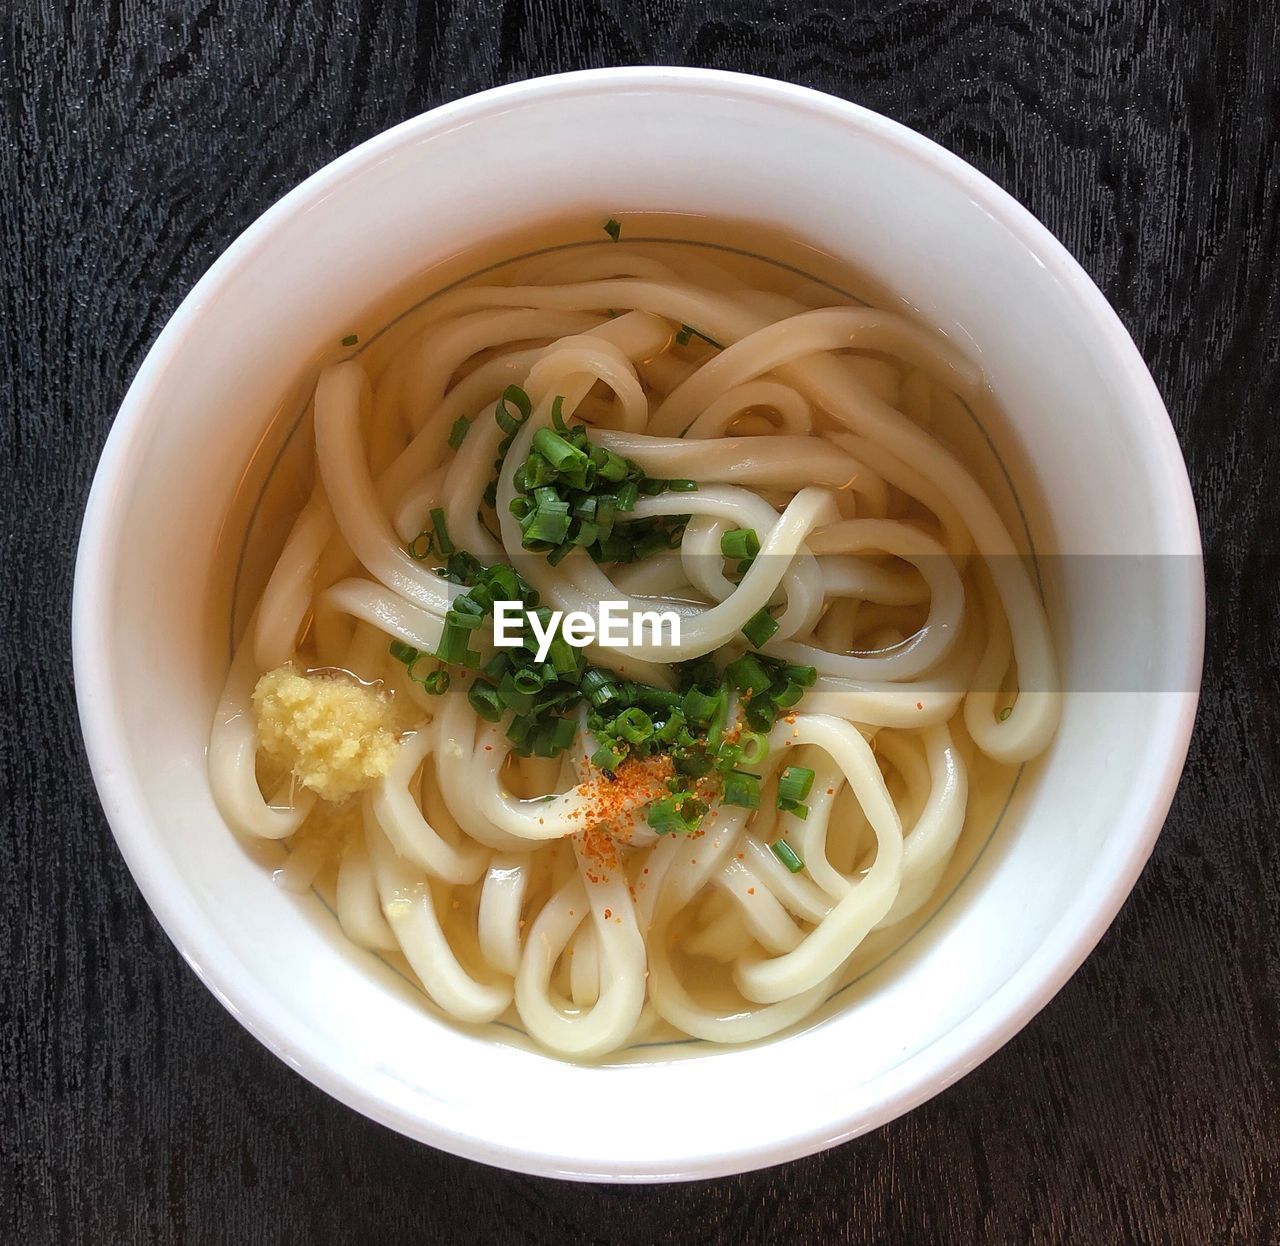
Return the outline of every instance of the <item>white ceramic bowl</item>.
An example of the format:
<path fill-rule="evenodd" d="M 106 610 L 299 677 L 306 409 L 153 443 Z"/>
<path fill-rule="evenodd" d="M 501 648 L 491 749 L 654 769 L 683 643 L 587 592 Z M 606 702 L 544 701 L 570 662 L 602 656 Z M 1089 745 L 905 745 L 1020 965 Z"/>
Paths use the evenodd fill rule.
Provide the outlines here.
<path fill-rule="evenodd" d="M 299 1072 L 347 1104 L 405 1134 L 462 1155 L 527 1172 L 594 1179 L 663 1180 L 722 1174 L 792 1159 L 878 1126 L 936 1093 L 995 1051 L 1053 995 L 1101 937 L 1149 854 L 1175 789 L 1192 727 L 1202 651 L 1203 603 L 1197 523 L 1183 463 L 1161 400 L 1126 331 L 1082 269 L 1021 206 L 962 161 L 900 125 L 845 102 L 771 81 L 714 72 L 646 68 L 588 72 L 535 80 L 465 99 L 403 124 L 333 162 L 272 207 L 215 262 L 166 326 L 136 377 L 103 452 L 82 531 L 74 601 L 75 673 L 85 740 L 104 808 L 137 883 L 184 957 L 236 1018 Z M 1062 551 L 1173 555 L 1156 600 L 1137 602 L 1119 586 L 1072 598 L 1068 563 L 1055 622 L 1068 668 L 1085 688 L 1096 655 L 1139 675 L 1142 692 L 1073 692 L 1050 755 L 930 934 L 828 1021 L 758 1047 L 602 1068 L 578 1067 L 442 1025 L 373 958 L 347 947 L 313 897 L 290 897 L 223 825 L 210 798 L 203 753 L 223 670 L 209 635 L 212 555 L 231 497 L 270 416 L 313 368 L 317 352 L 416 268 L 533 218 L 582 207 L 613 210 L 651 208 L 757 218 L 853 258 L 982 363 L 1044 498 L 1038 538 Z"/>

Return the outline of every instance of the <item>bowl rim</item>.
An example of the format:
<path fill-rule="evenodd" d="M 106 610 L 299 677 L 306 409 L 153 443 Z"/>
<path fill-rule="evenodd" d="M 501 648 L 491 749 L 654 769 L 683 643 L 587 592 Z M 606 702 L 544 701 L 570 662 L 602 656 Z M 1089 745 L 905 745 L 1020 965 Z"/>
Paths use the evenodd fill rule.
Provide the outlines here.
<path fill-rule="evenodd" d="M 1186 759 L 1197 707 L 1204 646 L 1204 596 L 1199 527 L 1185 463 L 1159 391 L 1128 332 L 1095 284 L 1060 242 L 1018 201 L 957 155 L 907 127 L 860 105 L 815 90 L 762 77 L 718 70 L 641 66 L 578 71 L 539 77 L 473 94 L 422 113 L 374 136 L 313 173 L 263 212 L 220 254 L 169 318 L 132 380 L 102 451 L 85 510 L 75 569 L 72 610 L 73 661 L 79 716 L 89 763 L 106 817 L 134 880 L 171 941 L 208 989 L 254 1037 L 315 1085 L 353 1109 L 402 1133 L 467 1158 L 529 1174 L 603 1181 L 686 1180 L 746 1171 L 801 1157 L 880 1126 L 935 1095 L 995 1052 L 1048 1003 L 1096 945 L 1130 892 L 1164 823 Z M 159 379 L 199 325 L 201 311 L 263 241 L 290 218 L 403 145 L 444 129 L 549 98 L 628 90 L 740 98 L 853 126 L 911 157 L 929 163 L 963 188 L 1045 264 L 1075 302 L 1091 333 L 1116 362 L 1169 506 L 1160 524 L 1172 548 L 1195 557 L 1194 606 L 1184 628 L 1180 680 L 1163 721 L 1163 763 L 1126 805 L 1136 814 L 1116 829 L 1127 841 L 1104 888 L 1067 909 L 1015 974 L 955 1027 L 882 1078 L 885 1089 L 873 1110 L 851 1113 L 834 1103 L 827 1118 L 769 1144 L 707 1155 L 673 1170 L 620 1170 L 618 1164 L 581 1153 L 570 1162 L 480 1133 L 450 1129 L 399 1108 L 362 1085 L 356 1076 L 307 1049 L 260 991 L 240 973 L 211 920 L 182 900 L 182 889 L 169 885 L 173 869 L 148 843 L 148 814 L 121 731 L 105 630 L 97 625 L 110 592 L 123 485 L 136 475 Z"/>

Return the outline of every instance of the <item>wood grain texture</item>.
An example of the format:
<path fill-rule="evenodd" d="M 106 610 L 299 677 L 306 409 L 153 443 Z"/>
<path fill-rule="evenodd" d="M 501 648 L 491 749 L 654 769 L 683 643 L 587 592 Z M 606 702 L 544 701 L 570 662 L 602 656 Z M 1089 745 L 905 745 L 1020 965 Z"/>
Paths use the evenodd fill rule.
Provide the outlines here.
<path fill-rule="evenodd" d="M 1168 0 L 912 0 L 814 6 L 767 0 L 422 0 L 77 0 L 9 0 L 0 19 L 0 491 L 4 612 L 0 622 L 0 887 L 0 1240 L 16 1242 L 427 1242 L 1272 1243 L 1280 1240 L 1280 845 L 1277 623 L 1280 515 L 1280 286 L 1276 279 L 1280 200 L 1280 21 L 1270 0 L 1204 5 Z M 1166 830 L 1136 891 L 1096 953 L 1039 1018 L 988 1063 L 911 1116 L 826 1154 L 762 1173 L 684 1187 L 590 1188 L 502 1174 L 411 1143 L 337 1105 L 270 1056 L 225 1013 L 176 955 L 134 888 L 101 816 L 80 746 L 68 662 L 69 596 L 78 522 L 97 452 L 132 373 L 183 294 L 227 243 L 283 191 L 351 145 L 436 103 L 506 81 L 569 68 L 643 62 L 708 65 L 770 74 L 843 95 L 901 120 L 957 151 L 1026 203 L 1077 255 L 1130 327 L 1167 400 L 1190 466 L 1209 554 L 1211 608 L 1206 688 L 1190 763 Z"/>

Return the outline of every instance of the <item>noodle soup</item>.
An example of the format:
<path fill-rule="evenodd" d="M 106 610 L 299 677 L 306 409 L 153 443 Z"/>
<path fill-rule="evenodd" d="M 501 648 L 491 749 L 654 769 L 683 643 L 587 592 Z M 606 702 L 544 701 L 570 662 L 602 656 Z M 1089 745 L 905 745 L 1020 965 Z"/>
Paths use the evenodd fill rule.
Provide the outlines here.
<path fill-rule="evenodd" d="M 420 276 L 326 351 L 300 420 L 279 420 L 248 473 L 229 531 L 249 532 L 233 559 L 232 662 L 210 740 L 210 779 L 224 818 L 237 833 L 290 847 L 281 882 L 327 895 L 347 938 L 397 964 L 442 1012 L 462 1023 L 508 1022 L 555 1055 L 591 1060 L 673 1037 L 734 1044 L 766 1038 L 812 1017 L 857 973 L 900 943 L 938 901 L 965 856 L 966 827 L 989 823 L 1018 766 L 1046 748 L 1058 721 L 1054 648 L 1012 504 L 979 434 L 983 381 L 970 361 L 835 262 L 782 238 L 704 220 L 623 214 L 554 224 Z M 504 601 L 546 623 L 609 606 L 674 614 L 679 630 L 621 642 L 494 644 L 495 605 Z"/>

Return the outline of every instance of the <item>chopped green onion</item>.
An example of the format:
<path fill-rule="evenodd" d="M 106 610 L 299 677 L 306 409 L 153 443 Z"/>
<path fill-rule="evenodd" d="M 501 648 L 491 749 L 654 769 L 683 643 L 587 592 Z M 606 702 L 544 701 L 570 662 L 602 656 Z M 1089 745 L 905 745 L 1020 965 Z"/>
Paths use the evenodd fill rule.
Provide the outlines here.
<path fill-rule="evenodd" d="M 461 445 L 471 426 L 470 421 L 465 417 L 459 417 L 453 425 L 448 440 L 449 446 L 456 451 Z"/>
<path fill-rule="evenodd" d="M 477 681 L 468 691 L 468 700 L 471 706 L 482 719 L 489 722 L 496 722 L 502 717 L 503 707 L 496 688 L 490 684 Z"/>
<path fill-rule="evenodd" d="M 412 664 L 420 655 L 420 650 L 397 639 L 393 639 L 389 646 L 389 653 L 391 657 L 407 666 Z"/>
<path fill-rule="evenodd" d="M 724 673 L 735 689 L 742 693 L 751 692 L 753 695 L 764 692 L 770 687 L 772 681 L 770 675 L 755 654 L 747 653 L 728 665 Z"/>
<path fill-rule="evenodd" d="M 671 833 L 687 834 L 698 828 L 706 811 L 705 806 L 688 792 L 681 790 L 652 803 L 647 812 L 647 823 L 660 835 Z"/>
<path fill-rule="evenodd" d="M 779 839 L 770 845 L 771 850 L 780 862 L 792 873 L 799 873 L 804 867 L 804 862 L 795 852 L 785 840 Z"/>
<path fill-rule="evenodd" d="M 738 744 L 743 762 L 748 765 L 759 765 L 768 754 L 768 746 L 767 737 L 761 733 L 750 731 L 744 731 L 739 735 Z"/>
<path fill-rule="evenodd" d="M 448 671 L 444 669 L 438 669 L 429 673 L 420 681 L 423 688 L 429 693 L 435 695 L 441 694 L 448 690 L 450 683 L 450 676 Z"/>
<path fill-rule="evenodd" d="M 707 746 L 713 749 L 717 748 L 722 738 L 728 717 L 730 702 L 729 687 L 722 685 L 719 695 L 719 704 L 707 725 Z"/>
<path fill-rule="evenodd" d="M 698 482 L 690 479 L 671 479 L 666 482 L 668 490 L 675 492 L 689 492 L 696 491 L 699 487 Z"/>
<path fill-rule="evenodd" d="M 779 625 L 766 608 L 760 608 L 743 626 L 741 630 L 755 648 L 761 648 L 778 631 Z"/>
<path fill-rule="evenodd" d="M 534 709 L 534 697 L 533 692 L 524 690 L 516 681 L 516 676 L 509 671 L 503 676 L 498 688 L 499 699 L 504 706 L 513 710 L 520 715 L 527 715 Z"/>
<path fill-rule="evenodd" d="M 608 538 L 601 538 L 597 545 L 592 551 L 592 555 L 595 560 L 600 563 L 633 561 L 632 555 L 634 550 L 634 544 L 615 534 L 611 534 Z"/>
<path fill-rule="evenodd" d="M 596 668 L 586 670 L 580 684 L 580 689 L 591 705 L 598 708 L 617 698 L 618 688 L 609 674 Z"/>
<path fill-rule="evenodd" d="M 425 667 L 431 667 L 426 673 L 438 668 L 434 665 L 436 660 L 431 653 L 421 653 L 417 659 L 407 667 L 407 676 L 411 681 L 422 683 L 427 674 L 419 674 L 417 668 L 420 663 Z"/>
<path fill-rule="evenodd" d="M 527 393 L 520 387 L 514 384 L 508 386 L 501 395 L 495 408 L 495 419 L 505 435 L 512 436 L 531 413 L 532 405 Z M 515 406 L 519 413 L 518 417 L 512 414 L 509 408 L 509 403 Z"/>
<path fill-rule="evenodd" d="M 522 545 L 526 548 L 534 548 L 539 543 L 556 546 L 563 542 L 568 533 L 571 521 L 567 511 L 567 503 L 562 511 L 553 504 L 547 504 L 538 508 L 521 523 L 523 534 Z"/>
<path fill-rule="evenodd" d="M 807 799 L 815 778 L 815 772 L 809 768 L 797 766 L 787 766 L 780 776 L 777 793 L 778 807 L 785 808 L 785 803 L 799 802 Z"/>
<path fill-rule="evenodd" d="M 511 677 L 514 685 L 521 693 L 530 694 L 536 693 L 541 690 L 545 682 L 545 678 L 539 669 L 532 667 L 525 667 L 514 672 Z"/>
<path fill-rule="evenodd" d="M 804 687 L 811 687 L 815 684 L 817 676 L 816 668 L 812 666 L 787 665 L 783 668 L 782 675 L 788 681 Z"/>
<path fill-rule="evenodd" d="M 558 634 L 551 641 L 547 657 L 558 676 L 565 678 L 576 676 L 579 664 L 578 651 L 565 640 L 562 635 Z"/>
<path fill-rule="evenodd" d="M 723 771 L 730 771 L 736 768 L 742 757 L 743 750 L 737 743 L 725 742 L 719 745 L 716 756 L 716 767 Z"/>
<path fill-rule="evenodd" d="M 488 569 L 488 578 L 490 587 L 494 594 L 494 600 L 505 600 L 512 601 L 520 599 L 522 595 L 520 578 L 512 568 L 503 564 L 498 564 Z"/>
<path fill-rule="evenodd" d="M 433 552 L 433 539 L 430 531 L 424 529 L 408 543 L 406 548 L 411 557 L 418 561 L 423 561 L 430 557 Z"/>
<path fill-rule="evenodd" d="M 760 781 L 757 775 L 735 770 L 725 775 L 722 803 L 754 810 L 760 808 Z"/>
<path fill-rule="evenodd" d="M 577 733 L 577 724 L 576 717 L 562 717 L 557 719 L 552 734 L 552 742 L 557 752 L 563 751 L 571 745 Z"/>
<path fill-rule="evenodd" d="M 526 492 L 551 483 L 556 479 L 557 471 L 541 454 L 534 452 L 529 455 L 523 468 L 523 479 L 515 482 L 519 491 Z M 513 502 L 517 500 L 525 500 L 517 497 Z"/>
<path fill-rule="evenodd" d="M 634 481 L 628 481 L 619 488 L 616 495 L 616 508 L 618 512 L 627 513 L 634 510 L 638 497 L 639 489 Z"/>
<path fill-rule="evenodd" d="M 485 615 L 481 613 L 475 613 L 454 609 L 450 609 L 445 616 L 446 625 L 468 631 L 478 630 L 484 623 Z M 456 599 L 460 601 L 464 599 Z"/>
<path fill-rule="evenodd" d="M 726 532 L 721 536 L 720 547 L 722 555 L 728 558 L 751 560 L 757 556 L 760 550 L 760 543 L 754 528 L 738 528 Z"/>
<path fill-rule="evenodd" d="M 1006 706 L 998 713 L 998 720 L 1002 722 L 1008 719 L 1012 712 L 1012 706 Z"/>
<path fill-rule="evenodd" d="M 591 764 L 599 769 L 611 772 L 615 772 L 626 759 L 626 751 L 619 748 L 616 741 L 605 741 L 600 743 L 591 758 Z"/>
<path fill-rule="evenodd" d="M 633 706 L 620 713 L 613 721 L 611 730 L 631 744 L 640 744 L 646 742 L 654 733 L 654 725 L 648 714 L 638 707 Z"/>
<path fill-rule="evenodd" d="M 685 669 L 688 682 L 692 684 L 705 685 L 715 683 L 719 677 L 715 663 L 707 657 L 686 665 Z"/>
<path fill-rule="evenodd" d="M 434 531 L 434 538 L 436 547 L 440 553 L 446 556 L 454 554 L 456 549 L 447 532 L 444 510 L 437 507 L 430 510 L 430 516 Z"/>
<path fill-rule="evenodd" d="M 603 226 L 604 230 L 615 243 L 619 240 L 621 231 L 621 223 L 614 218 L 610 218 Z"/>
<path fill-rule="evenodd" d="M 672 756 L 677 771 L 682 775 L 695 778 L 701 777 L 710 771 L 713 763 L 710 757 L 700 749 L 689 747 L 683 747 L 673 751 Z"/>
<path fill-rule="evenodd" d="M 595 543 L 598 538 L 598 528 L 594 523 L 580 519 L 571 528 L 569 546 L 589 546 Z"/>
<path fill-rule="evenodd" d="M 532 411 L 532 404 L 528 395 L 520 386 L 513 384 L 505 388 L 500 399 L 504 402 L 512 402 L 518 408 L 522 420 L 528 418 Z"/>
<path fill-rule="evenodd" d="M 675 742 L 680 736 L 682 732 L 687 735 L 687 720 L 682 709 L 678 706 L 670 708 L 670 717 L 656 729 L 653 737 L 656 742 L 665 744 Z"/>
<path fill-rule="evenodd" d="M 530 738 L 530 742 L 534 755 L 542 757 L 553 757 L 568 748 L 577 732 L 574 718 L 562 717 L 543 723 L 535 729 Z"/>
<path fill-rule="evenodd" d="M 522 715 L 516 715 L 508 726 L 506 734 L 518 755 L 528 756 L 531 750 L 527 745 L 534 729 L 533 721 L 530 717 Z"/>
<path fill-rule="evenodd" d="M 688 721 L 700 725 L 705 725 L 711 721 L 723 704 L 724 698 L 720 691 L 710 695 L 695 685 L 685 693 L 682 704 L 683 711 Z"/>
<path fill-rule="evenodd" d="M 470 651 L 468 647 L 469 632 L 461 627 L 446 622 L 435 655 L 441 661 L 447 664 L 467 664 Z"/>
<path fill-rule="evenodd" d="M 804 689 L 796 682 L 788 680 L 781 688 L 770 689 L 769 700 L 779 709 L 790 708 L 799 702 L 804 694 Z"/>
<path fill-rule="evenodd" d="M 754 731 L 766 733 L 772 729 L 777 716 L 777 708 L 766 698 L 761 697 L 753 700 L 747 705 L 744 716 L 749 727 Z"/>
<path fill-rule="evenodd" d="M 544 427 L 537 430 L 534 435 L 532 448 L 552 465 L 557 471 L 564 472 L 577 468 L 589 461 L 587 455 L 566 441 L 561 435 L 549 428 Z"/>
<path fill-rule="evenodd" d="M 602 461 L 596 463 L 598 477 L 612 483 L 622 482 L 625 478 L 628 468 L 627 461 L 612 451 L 603 448 Z"/>
<path fill-rule="evenodd" d="M 358 344 L 359 338 L 357 334 L 351 334 L 344 336 L 341 340 L 341 345 L 345 347 L 350 347 Z"/>
<path fill-rule="evenodd" d="M 677 710 L 682 704 L 682 697 L 680 693 L 669 691 L 646 685 L 637 685 L 637 699 L 640 704 L 661 710 Z"/>

